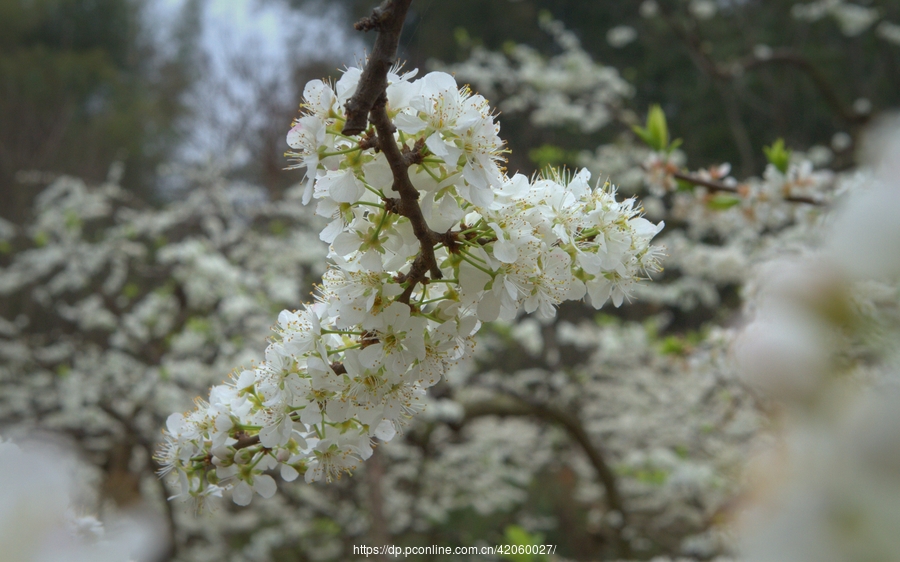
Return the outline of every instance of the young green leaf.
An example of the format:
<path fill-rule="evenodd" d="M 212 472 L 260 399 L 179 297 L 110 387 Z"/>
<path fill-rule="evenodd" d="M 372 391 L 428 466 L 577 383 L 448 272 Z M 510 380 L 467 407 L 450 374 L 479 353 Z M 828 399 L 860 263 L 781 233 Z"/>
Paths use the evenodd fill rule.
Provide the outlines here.
<path fill-rule="evenodd" d="M 771 146 L 765 147 L 763 149 L 768 161 L 785 175 L 787 172 L 791 155 L 791 151 L 785 148 L 785 144 L 783 139 L 779 137 Z"/>

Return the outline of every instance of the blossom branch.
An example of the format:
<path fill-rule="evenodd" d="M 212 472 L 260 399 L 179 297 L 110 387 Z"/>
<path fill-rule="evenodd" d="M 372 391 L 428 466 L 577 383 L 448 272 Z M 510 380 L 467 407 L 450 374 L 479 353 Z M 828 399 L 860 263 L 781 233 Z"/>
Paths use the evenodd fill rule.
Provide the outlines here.
<path fill-rule="evenodd" d="M 317 213 L 333 219 L 319 237 L 329 244 L 334 266 L 325 273 L 314 302 L 294 311 L 282 310 L 263 363 L 233 372 L 230 380 L 211 389 L 209 402 L 199 401 L 196 411 L 167 417 L 166 441 L 156 455 L 162 476 L 176 472 L 183 493 L 199 500 L 230 490 L 237 505 L 248 505 L 256 494 L 268 499 L 278 486 L 267 471 L 278 468 L 283 480 L 333 481 L 373 455 L 373 438 L 389 442 L 420 408 L 425 390 L 438 382 L 452 363 L 470 354 L 480 322 L 514 317 L 520 308 L 551 318 L 562 301 L 588 296 L 596 309 L 610 300 L 619 307 L 627 288 L 647 272 L 659 270 L 659 250 L 649 243 L 662 227 L 642 218 L 635 200 L 616 201 L 614 189 L 590 187 L 588 171 L 535 181 L 506 175 L 498 123 L 486 99 L 458 85 L 450 74 L 433 72 L 414 82 L 390 71 L 408 1 L 386 2 L 356 28 L 380 31 L 375 52 L 364 70 L 349 69 L 334 86 L 316 79 L 305 85 L 303 112 L 286 137 L 295 168 L 307 168 L 302 204 L 318 199 Z M 408 172 L 417 164 L 436 182 L 425 203 L 442 232 L 436 232 L 426 223 L 419 192 Z M 587 230 L 607 233 L 624 242 L 615 257 L 578 234 Z M 547 204 L 559 191 L 568 193 L 561 208 Z M 560 212 L 569 218 L 561 230 L 552 225 Z M 395 92 L 405 91 L 394 106 L 386 107 Z M 493 190 L 509 187 L 501 203 Z M 352 121 L 358 122 L 342 133 L 337 128 Z"/>

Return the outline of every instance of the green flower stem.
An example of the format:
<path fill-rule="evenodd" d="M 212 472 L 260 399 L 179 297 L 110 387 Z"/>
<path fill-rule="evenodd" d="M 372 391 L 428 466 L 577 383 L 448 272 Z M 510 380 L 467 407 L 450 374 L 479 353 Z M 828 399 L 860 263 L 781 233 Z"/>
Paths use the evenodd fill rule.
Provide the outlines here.
<path fill-rule="evenodd" d="M 486 273 L 492 277 L 490 278 L 495 278 L 496 274 L 492 271 L 472 260 L 468 254 L 462 253 L 462 257 L 464 261 L 465 261 L 474 267 Z"/>
<path fill-rule="evenodd" d="M 376 243 L 379 235 L 387 219 L 388 213 L 386 210 L 382 212 L 380 220 L 375 232 L 373 233 L 371 241 L 372 243 Z"/>
<path fill-rule="evenodd" d="M 436 181 L 436 182 L 440 184 L 444 180 L 440 178 L 427 166 L 423 164 L 419 167 L 423 169 Z"/>
<path fill-rule="evenodd" d="M 353 147 L 342 150 L 331 152 L 326 152 L 320 153 L 320 158 L 326 158 L 332 156 L 347 154 L 359 151 L 363 149 L 358 145 L 355 147 Z"/>
<path fill-rule="evenodd" d="M 367 183 L 363 182 L 365 187 L 370 191 L 376 195 L 381 199 L 385 199 L 385 196 L 383 192 L 374 188 Z"/>
<path fill-rule="evenodd" d="M 600 230 L 596 228 L 593 228 L 582 231 L 580 235 L 576 237 L 576 240 L 580 241 L 588 239 L 593 237 L 599 234 Z"/>
<path fill-rule="evenodd" d="M 328 351 L 327 354 L 330 355 L 336 354 L 347 350 L 355 349 L 359 348 L 363 345 L 361 344 L 354 344 L 356 345 L 347 346 L 340 348 Z"/>
<path fill-rule="evenodd" d="M 486 265 L 487 265 L 487 261 L 477 256 L 475 256 L 469 253 L 464 250 L 460 250 L 464 255 L 476 260 Z"/>

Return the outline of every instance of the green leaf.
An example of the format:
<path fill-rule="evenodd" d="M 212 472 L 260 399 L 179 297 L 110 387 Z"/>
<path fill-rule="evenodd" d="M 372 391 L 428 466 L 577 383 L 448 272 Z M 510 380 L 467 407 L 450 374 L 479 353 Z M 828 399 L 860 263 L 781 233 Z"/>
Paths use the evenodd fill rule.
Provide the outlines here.
<path fill-rule="evenodd" d="M 676 336 L 668 336 L 660 343 L 660 352 L 665 355 L 684 355 L 687 349 L 687 347 L 684 340 Z"/>
<path fill-rule="evenodd" d="M 73 210 L 70 209 L 65 212 L 64 216 L 65 224 L 66 228 L 71 231 L 75 231 L 82 227 L 82 222 L 80 216 Z"/>
<path fill-rule="evenodd" d="M 696 184 L 686 180 L 676 178 L 677 191 L 688 192 L 692 192 L 696 189 Z"/>
<path fill-rule="evenodd" d="M 644 128 L 637 125 L 633 125 L 632 129 L 635 133 L 643 142 L 649 146 L 653 147 L 653 140 L 648 130 Z"/>
<path fill-rule="evenodd" d="M 466 28 L 462 27 L 456 27 L 453 32 L 454 38 L 458 46 L 466 48 L 471 46 L 471 37 L 468 32 Z"/>
<path fill-rule="evenodd" d="M 543 543 L 544 536 L 537 534 L 530 534 L 522 527 L 515 525 L 506 526 L 505 533 L 507 544 L 519 546 L 539 545 Z M 517 553 L 503 554 L 502 558 L 511 562 L 538 562 L 546 560 L 546 556 L 538 554 Z"/>
<path fill-rule="evenodd" d="M 135 283 L 129 282 L 122 287 L 121 294 L 129 299 L 133 299 L 140 294 L 140 287 Z"/>
<path fill-rule="evenodd" d="M 201 317 L 190 317 L 187 321 L 185 326 L 186 330 L 197 332 L 203 334 L 210 334 L 212 330 L 212 325 L 208 319 Z"/>
<path fill-rule="evenodd" d="M 792 152 L 791 150 L 786 149 L 784 140 L 780 137 L 770 146 L 762 148 L 768 161 L 785 175 L 787 172 Z"/>
<path fill-rule="evenodd" d="M 707 203 L 707 207 L 714 210 L 726 210 L 741 203 L 741 198 L 731 194 L 725 193 L 719 193 L 710 199 Z"/>
<path fill-rule="evenodd" d="M 288 233 L 288 226 L 282 220 L 274 219 L 268 224 L 269 230 L 271 234 L 277 237 L 285 237 Z"/>
<path fill-rule="evenodd" d="M 651 147 L 659 151 L 663 151 L 667 149 L 669 144 L 669 135 L 666 117 L 660 106 L 655 104 L 650 107 L 647 119 L 646 130 L 652 141 Z"/>
<path fill-rule="evenodd" d="M 670 142 L 670 136 L 665 114 L 659 105 L 655 104 L 649 108 L 645 127 L 633 126 L 632 129 L 639 138 L 651 148 L 656 151 L 670 153 L 682 144 L 682 139 L 677 139 Z"/>
<path fill-rule="evenodd" d="M 548 167 L 559 167 L 568 164 L 574 163 L 577 157 L 577 153 L 568 151 L 560 147 L 548 144 L 544 144 L 537 148 L 530 150 L 528 154 L 531 161 L 535 164 L 537 168 L 542 170 Z"/>

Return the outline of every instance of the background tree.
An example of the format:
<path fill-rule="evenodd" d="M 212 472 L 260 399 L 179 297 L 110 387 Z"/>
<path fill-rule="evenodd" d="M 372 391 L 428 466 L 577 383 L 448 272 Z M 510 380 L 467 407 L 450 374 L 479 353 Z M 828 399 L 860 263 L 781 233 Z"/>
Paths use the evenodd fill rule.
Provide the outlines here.
<path fill-rule="evenodd" d="M 96 182 L 104 179 L 113 160 L 125 163 L 123 185 L 148 199 L 155 199 L 156 166 L 171 155 L 177 144 L 176 122 L 185 112 L 181 96 L 191 82 L 198 1 L 186 1 L 177 28 L 172 30 L 166 54 L 161 52 L 161 38 L 144 13 L 148 6 L 141 0 L 38 0 L 26 2 L 10 1 L 0 3 L 0 130 L 0 189 L 3 193 L 2 217 L 21 220 L 36 190 L 32 182 L 36 178 L 20 172 L 36 171 L 52 174 L 75 174 Z"/>

